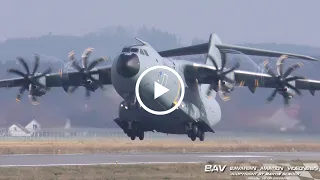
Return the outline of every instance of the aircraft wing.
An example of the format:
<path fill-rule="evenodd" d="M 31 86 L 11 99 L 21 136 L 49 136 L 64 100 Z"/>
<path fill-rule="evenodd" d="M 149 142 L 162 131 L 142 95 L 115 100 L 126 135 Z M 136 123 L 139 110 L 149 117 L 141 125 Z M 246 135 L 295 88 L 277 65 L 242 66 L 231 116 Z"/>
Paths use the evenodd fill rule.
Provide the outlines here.
<path fill-rule="evenodd" d="M 275 57 L 279 57 L 282 55 L 286 55 L 290 57 L 291 58 L 308 60 L 315 61 L 320 61 L 315 58 L 308 56 L 297 54 L 267 50 L 254 48 L 239 46 L 223 44 L 215 44 L 215 45 L 219 50 L 221 52 L 233 54 L 239 54 L 239 51 L 240 52 L 247 55 L 260 56 Z M 180 48 L 163 51 L 160 51 L 159 54 L 163 57 L 183 56 L 188 55 L 204 54 L 208 53 L 209 49 L 209 43 L 204 43 L 202 44 L 189 46 Z"/>
<path fill-rule="evenodd" d="M 4 87 L 8 87 L 7 88 L 20 86 L 22 85 L 24 81 L 23 82 L 23 78 L 8 78 L 10 79 L 6 79 L 0 80 L 0 88 Z"/>
<path fill-rule="evenodd" d="M 59 73 L 55 73 L 46 75 L 46 82 L 45 80 L 46 87 L 60 87 L 64 85 L 75 86 L 81 86 L 81 83 L 83 79 L 83 73 L 78 71 L 68 71 L 70 72 Z M 105 85 L 112 84 L 111 81 L 111 66 L 107 66 L 105 67 L 99 67 L 96 69 L 90 71 L 94 79 L 98 80 L 100 84 Z"/>
<path fill-rule="evenodd" d="M 239 87 L 246 86 L 251 90 L 255 89 L 256 87 L 271 88 L 276 88 L 276 85 L 274 79 L 271 75 L 263 73 L 257 73 L 248 71 L 238 70 L 234 70 L 234 77 L 235 85 Z M 208 84 L 212 83 L 212 78 L 213 72 L 215 69 L 214 67 L 209 65 L 199 64 L 194 63 L 192 67 L 197 70 L 195 71 L 198 81 L 199 84 Z M 296 79 L 298 80 L 294 80 L 295 84 L 294 86 L 298 89 L 305 90 L 309 90 L 313 96 L 315 90 L 320 90 L 320 81 L 316 80 L 306 79 Z"/>
<path fill-rule="evenodd" d="M 52 87 L 62 87 L 63 85 L 76 86 L 81 86 L 81 82 L 83 78 L 83 73 L 82 73 L 78 71 L 68 71 L 70 72 L 59 73 L 55 73 L 47 74 L 43 77 L 38 79 L 37 81 L 42 84 L 49 88 Z M 111 84 L 111 66 L 108 66 L 104 67 L 99 67 L 90 71 L 93 77 L 96 79 L 103 85 Z M 13 78 L 0 80 L 0 88 L 3 87 L 18 87 L 22 86 L 25 82 L 24 77 L 19 77 L 21 78 Z"/>

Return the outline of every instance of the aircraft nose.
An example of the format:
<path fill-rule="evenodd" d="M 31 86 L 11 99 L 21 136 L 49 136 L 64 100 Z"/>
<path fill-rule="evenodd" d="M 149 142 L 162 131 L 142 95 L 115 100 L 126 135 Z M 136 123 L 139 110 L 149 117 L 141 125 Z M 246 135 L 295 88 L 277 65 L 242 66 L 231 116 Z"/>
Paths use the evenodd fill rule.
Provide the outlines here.
<path fill-rule="evenodd" d="M 140 68 L 140 64 L 138 56 L 135 54 L 129 55 L 121 54 L 118 58 L 117 63 L 117 67 L 116 67 L 118 74 L 119 74 L 124 77 L 129 78 L 134 76 L 138 73 Z"/>

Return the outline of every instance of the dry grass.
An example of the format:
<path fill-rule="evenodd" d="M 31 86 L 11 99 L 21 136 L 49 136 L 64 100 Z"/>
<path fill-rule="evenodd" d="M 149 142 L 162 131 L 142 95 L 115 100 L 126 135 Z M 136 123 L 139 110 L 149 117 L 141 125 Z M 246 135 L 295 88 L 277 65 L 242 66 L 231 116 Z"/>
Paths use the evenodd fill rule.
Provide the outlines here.
<path fill-rule="evenodd" d="M 320 151 L 320 143 L 304 142 L 287 142 L 261 141 L 249 141 L 245 142 L 229 141 L 206 141 L 202 142 L 198 141 L 193 142 L 191 141 L 166 140 L 141 141 L 102 139 L 95 139 L 97 140 L 78 141 L 74 140 L 66 141 L 55 141 L 43 142 L 39 141 L 13 142 L 0 142 L 0 154 L 54 154 L 77 153 L 85 153 L 130 152 L 204 152 L 218 152 L 227 151 L 231 152 L 238 151 L 284 151 L 288 152 L 293 151 Z"/>
<path fill-rule="evenodd" d="M 222 165 L 227 165 L 226 171 L 222 173 L 204 173 L 204 164 L 171 164 L 149 165 L 119 165 L 97 166 L 72 166 L 50 167 L 33 167 L 11 168 L 0 168 L 0 179 L 33 179 L 37 180 L 44 179 L 48 180 L 51 179 L 111 179 L 150 180 L 148 179 L 156 180 L 161 179 L 166 180 L 173 179 L 177 180 L 196 179 L 200 180 L 203 179 L 213 179 L 226 180 L 233 179 L 242 180 L 247 178 L 243 176 L 231 176 L 228 166 L 256 166 L 261 167 L 262 163 L 244 162 L 237 162 L 233 163 L 227 162 L 218 162 Z M 302 165 L 302 161 L 291 161 L 290 164 L 299 166 Z M 320 178 L 320 172 L 310 172 L 314 178 Z"/>

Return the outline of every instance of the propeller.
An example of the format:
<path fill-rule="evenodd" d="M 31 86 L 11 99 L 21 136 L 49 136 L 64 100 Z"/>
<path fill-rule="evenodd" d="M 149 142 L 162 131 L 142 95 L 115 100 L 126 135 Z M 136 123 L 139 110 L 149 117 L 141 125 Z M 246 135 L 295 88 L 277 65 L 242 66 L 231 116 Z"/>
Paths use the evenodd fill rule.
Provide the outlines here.
<path fill-rule="evenodd" d="M 278 58 L 277 63 L 277 74 L 273 72 L 270 68 L 268 64 L 268 60 L 264 60 L 264 67 L 267 73 L 274 78 L 274 81 L 276 85 L 276 87 L 269 97 L 266 100 L 267 103 L 273 101 L 277 93 L 281 93 L 284 99 L 284 103 L 287 107 L 289 104 L 289 99 L 291 99 L 293 95 L 288 92 L 288 88 L 292 89 L 295 93 L 301 96 L 301 91 L 291 84 L 288 82 L 294 81 L 300 79 L 305 79 L 305 77 L 299 76 L 290 76 L 292 72 L 299 68 L 303 66 L 303 64 L 302 63 L 298 63 L 294 64 L 291 66 L 285 71 L 284 72 L 283 61 L 289 57 L 287 55 L 283 55 Z"/>
<path fill-rule="evenodd" d="M 27 90 L 29 91 L 29 96 L 28 96 L 31 101 L 32 104 L 35 105 L 39 104 L 36 97 L 34 96 L 35 90 L 36 87 L 40 87 L 47 90 L 47 87 L 39 82 L 38 79 L 52 72 L 51 66 L 42 73 L 35 75 L 36 71 L 38 70 L 40 58 L 36 53 L 35 55 L 35 59 L 34 66 L 32 71 L 31 73 L 28 65 L 25 60 L 21 57 L 17 58 L 19 62 L 23 67 L 26 72 L 25 73 L 17 69 L 8 69 L 8 72 L 23 77 L 23 80 L 22 85 L 19 90 L 19 92 L 16 98 L 16 102 L 20 102 L 22 96 L 26 89 Z"/>
<path fill-rule="evenodd" d="M 93 48 L 87 48 L 83 53 L 81 57 L 82 57 L 82 67 L 79 65 L 75 57 L 74 56 L 74 51 L 70 52 L 69 55 L 69 61 L 73 62 L 71 63 L 72 67 L 82 74 L 82 83 L 86 90 L 85 97 L 88 98 L 90 97 L 90 91 L 92 91 L 89 86 L 91 82 L 93 82 L 97 84 L 100 89 L 104 90 L 104 88 L 100 81 L 96 79 L 92 76 L 95 73 L 91 71 L 91 70 L 95 68 L 97 65 L 103 61 L 105 61 L 108 59 L 105 57 L 103 57 L 96 59 L 89 64 L 88 61 L 88 59 L 93 50 Z M 73 93 L 79 86 L 72 86 L 68 91 L 69 93 Z"/>
<path fill-rule="evenodd" d="M 226 64 L 226 58 L 221 58 L 221 67 L 218 66 L 216 61 L 214 59 L 210 54 L 208 54 L 208 58 L 210 59 L 213 64 L 215 68 L 213 76 L 214 78 L 208 89 L 206 94 L 208 98 L 211 98 L 211 95 L 213 90 L 217 92 L 219 92 L 220 97 L 225 101 L 230 100 L 230 98 L 231 97 L 227 96 L 226 90 L 230 90 L 228 89 L 230 88 L 226 87 L 226 83 L 233 85 L 235 82 L 234 80 L 230 79 L 227 75 L 240 67 L 240 64 L 237 60 L 237 62 L 232 68 L 228 69 L 226 69 L 224 68 Z"/>

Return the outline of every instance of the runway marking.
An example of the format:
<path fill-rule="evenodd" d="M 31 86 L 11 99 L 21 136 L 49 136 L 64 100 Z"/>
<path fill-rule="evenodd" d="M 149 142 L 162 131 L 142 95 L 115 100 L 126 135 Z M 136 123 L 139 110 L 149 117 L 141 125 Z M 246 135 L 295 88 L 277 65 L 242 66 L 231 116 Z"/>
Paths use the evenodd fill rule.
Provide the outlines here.
<path fill-rule="evenodd" d="M 251 155 L 206 155 L 202 156 L 198 156 L 201 157 L 210 157 L 225 158 L 242 158 L 240 157 L 249 158 L 257 158 L 262 157 L 260 158 L 265 157 L 270 157 L 272 156 L 267 156 Z"/>
<path fill-rule="evenodd" d="M 0 155 L 0 157 L 5 157 L 20 156 L 69 156 L 82 155 L 86 155 L 83 153 L 76 153 L 72 154 L 4 154 Z"/>
<path fill-rule="evenodd" d="M 192 164 L 203 163 L 200 161 L 191 161 L 189 162 L 128 162 L 116 163 L 118 162 L 110 163 L 88 163 L 70 164 L 35 164 L 17 165 L 0 165 L 0 168 L 17 167 L 45 167 L 70 166 L 87 166 L 104 165 L 133 165 L 150 164 Z"/>

